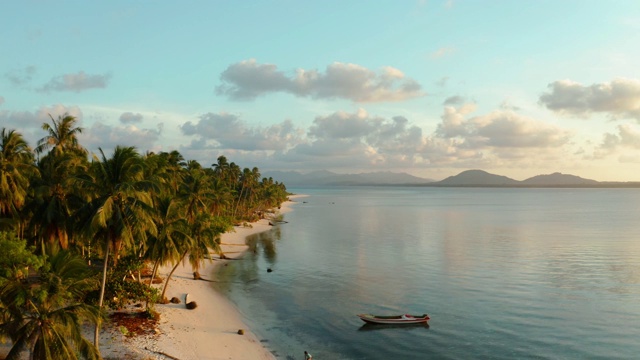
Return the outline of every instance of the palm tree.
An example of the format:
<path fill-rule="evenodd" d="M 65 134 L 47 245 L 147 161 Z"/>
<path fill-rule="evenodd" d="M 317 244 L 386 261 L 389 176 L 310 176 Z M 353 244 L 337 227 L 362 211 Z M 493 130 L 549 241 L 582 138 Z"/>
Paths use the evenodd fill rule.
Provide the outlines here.
<path fill-rule="evenodd" d="M 56 155 L 60 155 L 69 152 L 86 155 L 86 151 L 79 143 L 76 135 L 82 133 L 82 128 L 75 126 L 78 120 L 74 117 L 66 113 L 62 116 L 58 116 L 57 121 L 49 114 L 52 122 L 52 126 L 46 123 L 42 124 L 42 129 L 47 131 L 48 135 L 38 141 L 36 152 L 41 153 L 48 149 L 52 148 L 52 152 Z"/>
<path fill-rule="evenodd" d="M 122 249 L 133 248 L 139 248 L 136 244 L 136 240 L 141 242 L 145 240 L 147 234 L 155 235 L 157 231 L 153 220 L 151 195 L 147 190 L 151 186 L 143 177 L 143 160 L 133 147 L 123 147 L 117 146 L 111 158 L 107 158 L 101 148 L 101 159 L 95 157 L 91 167 L 91 176 L 78 179 L 83 188 L 90 194 L 95 194 L 93 199 L 84 206 L 78 210 L 80 223 L 87 237 L 100 239 L 104 248 L 104 257 L 103 270 L 99 302 L 99 307 L 102 308 L 107 277 L 108 263 L 110 252 L 113 248 L 116 261 Z M 100 324 L 97 323 L 95 333 L 94 344 L 98 347 Z"/>
<path fill-rule="evenodd" d="M 190 229 L 190 236 L 180 243 L 180 250 L 181 254 L 166 279 L 160 299 L 164 299 L 165 293 L 172 275 L 188 254 L 193 268 L 197 273 L 202 259 L 209 256 L 209 248 L 219 253 L 221 250 L 219 244 L 216 240 L 223 233 L 231 229 L 231 224 L 223 218 L 213 216 L 205 211 L 210 207 L 215 194 L 210 186 L 211 180 L 205 171 L 192 163 L 182 185 L 179 199 L 183 206 L 185 218 Z"/>
<path fill-rule="evenodd" d="M 206 172 L 200 168 L 192 166 L 190 169 L 186 170 L 186 174 L 181 185 L 178 198 L 182 203 L 184 207 L 187 220 L 189 224 L 193 223 L 195 215 L 199 212 L 205 211 L 209 208 L 213 198 L 214 198 L 214 192 L 211 186 L 211 179 L 208 177 Z"/>
<path fill-rule="evenodd" d="M 56 120 L 50 115 L 52 125 L 44 123 L 41 128 L 47 131 L 47 135 L 38 141 L 36 152 L 40 154 L 47 150 L 52 150 L 38 161 L 41 178 L 33 184 L 34 192 L 34 198 L 29 207 L 32 214 L 31 227 L 41 241 L 51 246 L 59 246 L 66 250 L 70 236 L 70 221 L 71 213 L 78 204 L 77 199 L 70 191 L 74 188 L 70 183 L 77 169 L 87 166 L 86 150 L 78 143 L 77 135 L 82 132 L 82 128 L 76 126 L 77 119 L 71 115 L 65 114 Z"/>
<path fill-rule="evenodd" d="M 13 346 L 5 359 L 19 359 L 22 351 L 26 349 L 30 352 L 30 359 L 64 360 L 69 359 L 78 359 L 78 354 L 85 359 L 101 359 L 98 349 L 82 336 L 82 323 L 86 320 L 97 323 L 101 313 L 98 308 L 83 302 L 84 296 L 97 287 L 97 282 L 83 259 L 66 251 L 61 251 L 55 255 L 47 258 L 47 265 L 41 268 L 38 279 L 15 279 L 6 283 L 0 290 L 0 299 L 9 313 L 1 328 L 12 337 Z"/>
<path fill-rule="evenodd" d="M 212 192 L 211 201 L 209 206 L 209 210 L 213 216 L 221 216 L 225 213 L 227 208 L 233 203 L 233 198 L 232 194 L 230 190 L 225 183 L 220 177 L 216 176 L 214 172 L 210 169 L 204 169 L 210 182 L 209 186 Z"/>
<path fill-rule="evenodd" d="M 178 261 L 181 255 L 181 251 L 185 242 L 190 240 L 188 233 L 187 221 L 181 215 L 181 210 L 178 202 L 169 196 L 165 195 L 159 197 L 154 201 L 156 210 L 155 219 L 157 230 L 157 236 L 149 236 L 147 243 L 147 249 L 145 258 L 154 262 L 150 283 L 152 283 L 159 267 L 171 261 Z"/>
<path fill-rule="evenodd" d="M 232 229 L 231 224 L 227 222 L 222 218 L 212 216 L 206 213 L 198 213 L 190 225 L 191 230 L 189 239 L 181 244 L 182 254 L 167 277 L 160 299 L 164 299 L 167 288 L 171 278 L 176 269 L 184 260 L 189 253 L 189 260 L 195 271 L 197 272 L 202 261 L 206 258 L 211 259 L 210 254 L 210 249 L 218 253 L 221 253 L 219 238 L 221 234 Z"/>
<path fill-rule="evenodd" d="M 212 251 L 223 256 L 220 244 L 220 236 L 224 233 L 232 229 L 231 223 L 226 222 L 224 218 L 214 217 L 208 214 L 199 214 L 192 226 L 191 236 L 193 240 L 189 249 L 189 261 L 192 266 L 194 272 L 199 276 L 199 270 L 201 265 L 204 260 L 212 261 L 211 252 Z"/>
<path fill-rule="evenodd" d="M 33 197 L 26 206 L 31 214 L 30 227 L 41 241 L 49 246 L 58 246 L 63 249 L 67 249 L 72 236 L 71 217 L 73 212 L 83 203 L 81 197 L 74 193 L 73 178 L 74 173 L 86 169 L 86 159 L 69 154 L 54 156 L 47 156 L 37 162 L 41 177 L 32 183 Z"/>
<path fill-rule="evenodd" d="M 8 130 L 3 128 L 1 132 L 0 147 L 0 217 L 17 218 L 19 212 L 26 200 L 29 187 L 29 177 L 38 173 L 35 166 L 33 153 L 21 134 L 13 130 Z"/>

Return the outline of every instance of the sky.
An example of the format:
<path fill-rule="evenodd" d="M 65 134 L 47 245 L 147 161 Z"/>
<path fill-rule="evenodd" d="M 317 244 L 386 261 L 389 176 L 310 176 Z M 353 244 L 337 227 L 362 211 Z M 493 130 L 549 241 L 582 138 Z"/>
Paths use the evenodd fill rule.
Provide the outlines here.
<path fill-rule="evenodd" d="M 111 153 L 116 146 L 135 146 L 141 153 L 178 150 L 184 157 L 210 167 L 221 154 L 242 167 L 257 167 L 263 172 L 328 170 L 340 173 L 391 171 L 437 180 L 474 168 L 519 180 L 556 171 L 602 181 L 640 181 L 640 1 L 541 0 L 305 1 L 0 1 L 0 127 L 20 131 L 32 147 L 45 135 L 41 125 L 66 113 L 76 117 L 82 130 L 78 140 L 92 153 Z"/>

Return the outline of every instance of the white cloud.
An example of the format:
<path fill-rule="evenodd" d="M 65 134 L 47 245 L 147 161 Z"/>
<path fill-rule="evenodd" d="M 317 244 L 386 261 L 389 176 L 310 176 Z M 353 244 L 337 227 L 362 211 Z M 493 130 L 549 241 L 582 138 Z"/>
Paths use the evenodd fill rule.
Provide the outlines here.
<path fill-rule="evenodd" d="M 215 148 L 245 150 L 283 150 L 300 142 L 302 131 L 296 128 L 290 120 L 286 120 L 281 123 L 264 128 L 256 127 L 250 128 L 235 115 L 226 113 L 208 113 L 201 116 L 197 124 L 189 121 L 180 126 L 183 135 L 195 136 L 199 139 L 192 143 L 192 147 L 197 146 L 204 148 Z"/>
<path fill-rule="evenodd" d="M 102 148 L 105 154 L 109 154 L 117 145 L 126 146 L 135 146 L 139 151 L 143 153 L 147 151 L 159 151 L 161 147 L 157 144 L 163 129 L 163 124 L 158 124 L 157 129 L 149 129 L 139 128 L 134 125 L 118 126 L 113 126 L 100 122 L 96 122 L 89 128 L 85 128 L 82 134 L 79 134 L 78 138 L 83 146 L 92 152 L 97 153 L 98 148 Z"/>
<path fill-rule="evenodd" d="M 573 134 L 569 131 L 548 123 L 529 118 L 512 111 L 496 110 L 482 116 L 468 117 L 475 109 L 475 104 L 466 104 L 458 108 L 452 107 L 445 107 L 441 122 L 434 135 L 434 140 L 443 139 L 450 141 L 449 149 L 445 154 L 454 154 L 448 159 L 444 157 L 441 161 L 455 160 L 460 165 L 469 165 L 465 160 L 472 160 L 476 167 L 483 165 L 488 167 L 521 165 L 526 164 L 541 163 L 545 161 L 558 161 L 567 156 L 566 152 Z"/>
<path fill-rule="evenodd" d="M 308 132 L 309 136 L 320 139 L 327 138 L 341 139 L 342 138 L 357 138 L 365 136 L 374 131 L 380 120 L 370 119 L 367 113 L 364 109 L 359 109 L 357 113 L 351 114 L 339 111 L 325 117 L 317 117 Z"/>
<path fill-rule="evenodd" d="M 0 125 L 9 129 L 15 129 L 23 135 L 28 142 L 30 146 L 35 147 L 37 141 L 47 134 L 41 129 L 44 123 L 51 123 L 50 115 L 55 119 L 66 113 L 77 118 L 80 125 L 82 123 L 83 115 L 82 111 L 76 106 L 65 106 L 61 104 L 54 104 L 56 105 L 42 107 L 33 112 L 27 111 L 0 111 Z"/>
<path fill-rule="evenodd" d="M 111 76 L 110 74 L 100 75 L 91 75 L 81 71 L 74 74 L 66 74 L 52 78 L 49 82 L 43 85 L 43 86 L 37 90 L 41 92 L 64 91 L 81 92 L 86 90 L 98 88 L 106 88 Z"/>
<path fill-rule="evenodd" d="M 250 59 L 229 66 L 220 76 L 222 84 L 216 87 L 216 94 L 225 95 L 236 100 L 252 100 L 267 93 L 284 92 L 303 97 L 310 97 L 316 99 L 332 99 L 339 98 L 346 99 L 356 102 L 385 102 L 406 100 L 424 95 L 419 84 L 414 80 L 406 77 L 400 70 L 390 67 L 385 67 L 378 73 L 356 64 L 343 63 L 337 62 L 327 66 L 325 73 L 321 73 L 316 70 L 296 69 L 294 76 L 289 76 L 272 64 L 258 64 L 255 59 Z"/>
<path fill-rule="evenodd" d="M 539 101 L 550 110 L 567 115 L 581 117 L 587 117 L 594 113 L 604 113 L 615 119 L 624 118 L 631 118 L 640 121 L 640 80 L 620 78 L 607 83 L 602 83 L 585 86 L 579 83 L 568 80 L 556 81 L 548 85 L 549 91 L 541 95 Z"/>

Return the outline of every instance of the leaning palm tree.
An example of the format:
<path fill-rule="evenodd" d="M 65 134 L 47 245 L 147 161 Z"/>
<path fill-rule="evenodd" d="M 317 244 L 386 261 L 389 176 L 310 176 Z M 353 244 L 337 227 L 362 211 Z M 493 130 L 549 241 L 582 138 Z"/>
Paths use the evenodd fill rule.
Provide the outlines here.
<path fill-rule="evenodd" d="M 145 258 L 153 262 L 152 273 L 150 283 L 152 283 L 157 273 L 159 267 L 173 261 L 178 261 L 181 255 L 181 248 L 185 242 L 190 240 L 188 233 L 187 221 L 181 215 L 180 204 L 171 197 L 166 195 L 157 197 L 154 201 L 155 211 L 154 220 L 156 224 L 157 231 L 157 235 L 148 237 L 147 247 Z"/>
<path fill-rule="evenodd" d="M 232 225 L 220 217 L 215 217 L 205 213 L 198 213 L 190 225 L 190 237 L 186 238 L 184 242 L 180 244 L 181 251 L 181 255 L 175 263 L 165 282 L 161 296 L 163 300 L 171 278 L 176 269 L 185 259 L 189 254 L 189 261 L 193 267 L 194 271 L 198 271 L 200 265 L 205 258 L 211 260 L 210 251 L 212 250 L 217 253 L 221 253 L 219 238 L 221 234 L 232 229 Z"/>
<path fill-rule="evenodd" d="M 211 216 L 208 214 L 201 214 L 192 225 L 192 231 L 191 235 L 193 240 L 189 249 L 189 262 L 192 266 L 194 272 L 199 276 L 199 271 L 200 267 L 205 260 L 212 261 L 211 251 L 224 256 L 220 245 L 221 235 L 226 232 L 231 230 L 232 226 L 224 218 Z"/>
<path fill-rule="evenodd" d="M 47 260 L 38 277 L 29 279 L 14 279 L 5 283 L 0 290 L 0 298 L 8 313 L 2 326 L 2 330 L 10 335 L 13 345 L 6 358 L 12 360 L 21 358 L 21 353 L 26 349 L 30 354 L 29 359 L 65 360 L 70 359 L 101 359 L 98 348 L 82 336 L 82 325 L 85 320 L 97 323 L 101 313 L 96 306 L 88 305 L 83 301 L 86 294 L 97 287 L 97 282 L 83 259 L 66 251 L 61 251 Z"/>
<path fill-rule="evenodd" d="M 99 300 L 99 308 L 103 305 L 110 251 L 113 251 L 116 261 L 123 249 L 140 248 L 136 241 L 143 242 L 147 234 L 156 235 L 156 229 L 153 219 L 151 195 L 148 190 L 151 184 L 143 179 L 143 163 L 141 158 L 134 147 L 119 147 L 115 148 L 112 158 L 108 158 L 100 148 L 101 158 L 94 157 L 91 167 L 90 176 L 78 177 L 79 185 L 90 194 L 94 194 L 93 198 L 77 212 L 80 225 L 84 231 L 87 238 L 96 238 L 101 241 L 104 251 L 104 258 L 102 279 Z M 100 324 L 98 323 L 95 330 L 94 344 L 98 347 Z"/>

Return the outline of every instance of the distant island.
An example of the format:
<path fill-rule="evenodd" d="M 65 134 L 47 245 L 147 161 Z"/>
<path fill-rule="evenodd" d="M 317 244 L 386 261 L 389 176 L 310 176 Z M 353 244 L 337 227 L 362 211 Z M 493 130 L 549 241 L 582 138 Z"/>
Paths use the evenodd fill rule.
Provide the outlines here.
<path fill-rule="evenodd" d="M 504 176 L 489 173 L 482 170 L 468 170 L 439 181 L 418 177 L 405 173 L 383 172 L 376 172 L 353 174 L 340 174 L 324 170 L 305 173 L 294 171 L 279 171 L 267 172 L 263 174 L 285 184 L 289 187 L 345 186 L 415 186 L 438 187 L 483 187 L 562 188 L 640 188 L 640 182 L 601 182 L 568 174 L 556 173 L 539 175 L 520 181 Z"/>

